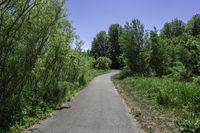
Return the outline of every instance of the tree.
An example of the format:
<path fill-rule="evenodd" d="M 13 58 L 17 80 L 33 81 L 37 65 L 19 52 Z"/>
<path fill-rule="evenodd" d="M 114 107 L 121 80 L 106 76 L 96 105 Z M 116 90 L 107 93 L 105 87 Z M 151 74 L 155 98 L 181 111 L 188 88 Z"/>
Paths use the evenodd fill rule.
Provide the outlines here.
<path fill-rule="evenodd" d="M 142 56 L 141 55 L 143 51 L 144 43 L 144 27 L 138 19 L 135 19 L 130 22 L 131 23 L 126 22 L 120 41 L 120 42 L 123 52 L 127 65 L 134 75 L 135 74 L 142 74 L 144 71 L 144 66 L 143 68 L 144 62 L 144 60 Z"/>
<path fill-rule="evenodd" d="M 197 14 L 193 16 L 188 22 L 187 26 L 187 30 L 190 35 L 195 36 L 200 35 L 200 14 Z"/>
<path fill-rule="evenodd" d="M 66 71 L 71 69 L 66 69 L 67 63 L 72 64 L 67 56 L 72 38 L 72 28 L 70 22 L 66 19 L 66 15 L 64 10 L 64 0 L 55 1 L 53 0 L 4 0 L 0 2 L 0 70 L 0 132 L 8 132 L 1 129 L 7 128 L 13 124 L 19 123 L 23 123 L 25 117 L 33 116 L 37 113 L 36 109 L 41 109 L 43 107 L 52 106 L 58 104 L 64 96 L 64 89 L 60 89 L 58 86 L 59 81 L 63 81 L 66 80 Z"/>
<path fill-rule="evenodd" d="M 163 35 L 169 38 L 170 37 L 176 37 L 182 35 L 185 31 L 185 23 L 184 25 L 183 21 L 180 20 L 176 18 L 177 19 L 175 19 L 170 22 L 165 23 L 162 29 L 161 30 L 161 35 Z"/>
<path fill-rule="evenodd" d="M 108 37 L 106 32 L 104 31 L 100 31 L 102 32 L 99 32 L 93 40 L 92 42 L 92 46 L 91 51 L 92 55 L 96 58 L 103 56 L 109 57 L 108 56 Z"/>
<path fill-rule="evenodd" d="M 192 72 L 193 75 L 200 75 L 200 47 L 199 42 L 200 44 L 200 39 L 198 38 L 192 37 L 188 37 L 186 41 L 184 42 L 180 42 L 180 44 L 178 48 L 177 55 L 179 60 L 184 64 L 188 71 Z"/>
<path fill-rule="evenodd" d="M 120 37 L 122 33 L 122 27 L 118 24 L 113 24 L 109 27 L 108 34 L 108 38 L 109 36 L 108 43 L 108 51 L 109 57 L 112 61 L 111 69 L 112 68 L 113 68 L 117 69 L 121 67 L 122 65 L 120 61 L 120 55 L 122 54 L 120 46 Z"/>
<path fill-rule="evenodd" d="M 161 76 L 165 73 L 167 68 L 165 54 L 164 47 L 160 46 L 162 45 L 160 41 L 159 40 L 159 36 L 158 36 L 156 28 L 155 27 L 153 31 L 150 31 L 150 39 L 151 49 L 152 53 L 151 51 L 150 62 L 150 66 L 154 72 L 155 72 L 157 76 Z"/>
<path fill-rule="evenodd" d="M 82 48 L 85 43 L 84 41 L 80 39 L 80 36 L 76 35 L 75 38 L 75 50 L 79 52 L 82 52 Z"/>

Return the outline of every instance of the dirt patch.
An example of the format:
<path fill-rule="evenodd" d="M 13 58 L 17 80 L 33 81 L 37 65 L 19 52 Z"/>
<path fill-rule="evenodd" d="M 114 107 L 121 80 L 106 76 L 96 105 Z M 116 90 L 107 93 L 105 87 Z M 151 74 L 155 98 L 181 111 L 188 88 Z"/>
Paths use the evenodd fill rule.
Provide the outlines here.
<path fill-rule="evenodd" d="M 179 133 L 179 131 L 177 127 L 176 126 L 177 116 L 175 112 L 171 109 L 165 109 L 151 102 L 150 100 L 143 97 L 137 93 L 132 93 L 130 94 L 129 92 L 125 91 L 124 87 L 129 87 L 123 83 L 123 80 L 119 80 L 113 77 L 112 79 L 120 95 L 123 97 L 127 104 L 129 108 L 129 113 L 132 114 L 137 121 L 140 127 L 141 131 L 141 133 Z"/>

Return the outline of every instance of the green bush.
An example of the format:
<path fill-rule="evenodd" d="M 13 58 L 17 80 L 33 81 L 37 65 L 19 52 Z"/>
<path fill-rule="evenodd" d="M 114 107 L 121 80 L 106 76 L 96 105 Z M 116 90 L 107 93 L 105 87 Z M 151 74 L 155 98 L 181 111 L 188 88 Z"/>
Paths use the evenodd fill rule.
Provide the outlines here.
<path fill-rule="evenodd" d="M 119 75 L 119 78 L 122 79 L 127 78 L 127 77 L 132 75 L 132 73 L 130 69 L 126 66 L 121 70 L 121 71 Z"/>
<path fill-rule="evenodd" d="M 93 63 L 94 68 L 99 69 L 103 69 L 104 70 L 109 69 L 111 64 L 112 64 L 112 62 L 109 58 L 105 57 L 100 57 L 96 59 Z"/>
<path fill-rule="evenodd" d="M 184 80 L 189 80 L 191 73 L 188 71 L 187 70 L 183 64 L 184 63 L 182 63 L 178 61 L 176 63 L 175 61 L 175 66 L 171 68 L 169 68 L 170 74 L 167 76 L 170 77 L 176 80 L 181 80 L 179 81 Z"/>
<path fill-rule="evenodd" d="M 193 77 L 193 82 L 199 85 L 200 85 L 200 76 L 196 76 L 198 77 Z"/>
<path fill-rule="evenodd" d="M 85 85 L 86 83 L 85 75 L 84 74 L 80 74 L 82 75 L 79 77 L 79 86 Z"/>
<path fill-rule="evenodd" d="M 179 128 L 180 131 L 184 133 L 199 133 L 200 131 L 200 120 L 199 122 L 200 115 L 195 114 L 191 112 L 185 111 L 181 119 L 179 120 L 178 120 L 177 124 Z"/>
<path fill-rule="evenodd" d="M 157 103 L 161 105 L 167 105 L 169 102 L 169 98 L 166 93 L 159 91 L 159 93 L 156 100 L 157 100 Z"/>

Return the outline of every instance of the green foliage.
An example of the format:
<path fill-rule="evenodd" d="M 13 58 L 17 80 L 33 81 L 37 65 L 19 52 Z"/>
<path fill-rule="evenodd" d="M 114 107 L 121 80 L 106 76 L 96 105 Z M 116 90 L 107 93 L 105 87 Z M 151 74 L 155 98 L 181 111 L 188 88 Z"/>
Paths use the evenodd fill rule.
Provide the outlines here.
<path fill-rule="evenodd" d="M 150 43 L 151 47 L 150 62 L 149 61 L 150 65 L 150 66 L 155 73 L 155 75 L 159 76 L 163 76 L 161 75 L 166 74 L 166 72 L 168 68 L 168 56 L 166 52 L 166 48 L 167 49 L 164 44 L 166 44 L 160 40 L 156 30 L 155 28 L 153 32 L 152 30 L 150 33 Z"/>
<path fill-rule="evenodd" d="M 82 85 L 80 86 L 85 85 L 86 85 L 86 80 L 84 75 L 82 74 L 79 78 L 79 85 Z"/>
<path fill-rule="evenodd" d="M 161 35 L 165 36 L 169 38 L 170 37 L 176 37 L 182 35 L 185 31 L 185 23 L 184 25 L 183 21 L 180 20 L 176 18 L 177 19 L 175 19 L 170 22 L 165 23 L 162 29 L 161 30 Z"/>
<path fill-rule="evenodd" d="M 156 99 L 158 104 L 163 105 L 167 105 L 169 102 L 169 97 L 166 95 L 167 94 L 160 91 L 159 92 L 157 98 L 158 99 Z"/>
<path fill-rule="evenodd" d="M 127 91 L 130 96 L 136 94 L 143 98 L 145 98 L 149 101 L 154 105 L 155 104 L 161 105 L 168 108 L 177 110 L 179 114 L 179 118 L 178 125 L 182 131 L 188 131 L 196 133 L 199 131 L 200 109 L 200 86 L 194 83 L 175 81 L 168 78 L 145 77 L 144 77 L 129 77 L 127 78 L 122 80 L 124 85 L 126 83 L 126 87 L 122 88 Z"/>
<path fill-rule="evenodd" d="M 183 132 L 199 133 L 200 131 L 200 120 L 199 122 L 200 115 L 195 114 L 191 112 L 185 111 L 184 115 L 183 115 L 182 119 L 180 119 L 177 123 L 178 126 L 180 131 Z"/>
<path fill-rule="evenodd" d="M 124 57 L 125 63 L 131 71 L 131 74 L 142 75 L 153 75 L 161 77 L 165 75 L 174 75 L 173 78 L 181 80 L 185 80 L 190 81 L 192 76 L 198 76 L 200 73 L 200 63 L 199 65 L 200 59 L 200 48 L 199 41 L 200 43 L 199 37 L 194 35 L 192 36 L 188 34 L 185 29 L 185 24 L 181 20 L 175 19 L 170 22 L 165 24 L 162 29 L 160 34 L 158 34 L 156 28 L 148 33 L 144 34 L 144 27 L 139 20 L 134 20 L 130 23 L 126 23 L 123 29 L 123 33 L 120 37 L 120 43 Z M 195 15 L 188 23 L 187 25 L 193 25 L 190 23 L 195 23 L 195 25 L 198 25 L 198 15 Z M 182 64 L 182 67 L 179 65 Z"/>
<path fill-rule="evenodd" d="M 144 39 L 144 27 L 139 20 L 135 19 L 130 23 L 128 23 L 128 21 L 124 27 L 123 33 L 120 41 L 123 52 L 125 59 L 127 65 L 134 75 L 135 74 L 139 74 L 143 73 L 144 69 L 145 62 L 144 61 L 143 55 Z"/>
<path fill-rule="evenodd" d="M 181 62 L 177 62 L 174 64 L 176 65 L 171 68 L 169 68 L 170 74 L 168 76 L 176 80 L 181 80 L 179 81 L 183 80 L 181 81 L 185 80 L 188 80 L 189 78 L 191 73 L 189 72 L 188 71 L 185 67 Z"/>
<path fill-rule="evenodd" d="M 105 57 L 100 57 L 96 59 L 93 64 L 94 68 L 99 69 L 105 70 L 110 68 L 110 66 L 112 63 L 112 62 L 109 58 Z"/>
<path fill-rule="evenodd" d="M 132 75 L 132 73 L 130 69 L 126 66 L 121 70 L 119 77 L 121 79 L 123 79 L 128 77 Z"/>
<path fill-rule="evenodd" d="M 176 41 L 176 46 L 174 46 L 174 54 L 176 57 L 175 61 L 176 60 L 181 61 L 183 63 L 187 70 L 192 71 L 190 72 L 194 75 L 199 75 L 200 73 L 200 63 L 199 65 L 200 57 L 200 53 L 199 55 L 200 47 L 199 42 L 200 42 L 199 38 L 195 38 L 190 36 L 184 36 L 180 38 L 174 38 L 178 41 Z"/>
<path fill-rule="evenodd" d="M 49 1 L 45 0 L 31 1 L 22 1 L 24 0 L 15 1 L 5 0 L 5 3 L 1 5 L 2 12 L 1 12 L 0 37 L 1 52 L 0 55 L 1 56 L 0 61 L 0 81 L 0 92 L 1 90 L 0 99 L 0 116 L 0 128 L 6 128 L 10 125 L 23 120 L 23 118 L 29 115 L 35 114 L 37 113 L 33 113 L 33 109 L 42 106 L 46 106 L 47 103 L 44 102 L 44 97 L 45 93 L 42 87 L 44 85 L 48 82 L 50 83 L 55 82 L 55 85 L 49 84 L 46 88 L 50 89 L 48 96 L 51 97 L 52 92 L 57 92 L 57 83 L 60 77 L 55 73 L 59 74 L 61 73 L 58 69 L 62 66 L 63 58 L 59 56 L 57 62 L 52 62 L 51 66 L 45 66 L 45 62 L 47 62 L 45 55 L 52 54 L 56 59 L 59 49 L 64 48 L 66 53 L 69 48 L 69 43 L 72 37 L 71 30 L 71 26 L 67 19 L 60 19 L 63 17 L 64 13 L 62 9 L 63 5 L 63 1 L 56 2 L 51 0 Z M 61 41 L 65 42 L 66 46 L 63 46 L 63 42 L 55 47 L 58 49 L 51 50 L 53 38 L 60 39 L 52 36 L 52 35 L 57 33 L 61 33 L 67 36 L 60 36 L 62 37 Z M 39 80 L 47 70 L 48 77 L 43 77 L 48 80 Z M 56 99 L 51 100 L 48 102 L 56 101 L 58 100 Z M 55 44 L 60 43 L 59 41 L 55 41 Z M 59 77 L 52 80 L 52 79 L 57 76 Z M 67 27 L 65 31 L 63 27 Z M 58 92 L 57 95 L 61 95 Z"/>
<path fill-rule="evenodd" d="M 145 91 L 149 92 L 148 90 L 151 88 L 156 88 L 160 90 L 162 94 L 165 93 L 167 94 L 170 99 L 169 105 L 170 103 L 173 107 L 174 106 L 182 108 L 186 103 L 193 103 L 194 98 L 197 97 L 198 97 L 199 91 L 200 91 L 199 86 L 193 83 L 188 83 L 184 82 L 176 81 L 166 78 L 147 77 L 131 77 L 124 80 L 127 81 L 127 84 L 131 84 L 135 86 L 133 87 L 136 89 L 141 89 L 141 91 Z M 159 91 L 156 91 L 156 93 L 159 93 Z"/>
<path fill-rule="evenodd" d="M 92 42 L 91 55 L 96 58 L 101 57 L 106 57 L 110 58 L 112 62 L 111 67 L 111 68 L 116 69 L 118 69 L 122 67 L 123 66 L 123 62 L 121 56 L 122 58 L 122 52 L 120 46 L 120 37 L 122 33 L 122 27 L 118 24 L 113 24 L 109 26 L 108 34 L 104 31 L 99 32 L 94 38 Z"/>
<path fill-rule="evenodd" d="M 188 21 L 187 28 L 188 33 L 193 36 L 197 36 L 200 35 L 200 14 L 198 14 L 194 15 L 191 19 L 191 20 Z"/>
<path fill-rule="evenodd" d="M 106 32 L 104 31 L 100 31 L 102 32 L 99 32 L 93 40 L 92 43 L 91 54 L 96 58 L 103 56 L 109 57 L 108 56 L 108 37 Z"/>
<path fill-rule="evenodd" d="M 0 4 L 0 45 L 1 49 L 0 54 L 0 120 L 0 132 L 19 132 L 23 126 L 28 126 L 47 116 L 48 112 L 62 104 L 66 99 L 70 100 L 73 95 L 78 91 L 80 87 L 84 85 L 96 75 L 103 73 L 105 71 L 94 70 L 92 67 L 93 58 L 78 52 L 81 50 L 72 50 L 70 46 L 74 38 L 73 29 L 66 17 L 66 12 L 64 8 L 64 0 L 55 1 L 53 0 L 32 0 L 34 1 L 26 0 L 4 0 L 4 2 Z"/>
<path fill-rule="evenodd" d="M 108 32 L 108 53 L 109 57 L 112 61 L 111 69 L 112 68 L 117 69 L 121 68 L 123 64 L 122 63 L 120 59 L 120 57 L 122 53 L 120 46 L 120 37 L 122 33 L 122 27 L 118 24 L 114 24 L 110 25 Z"/>
<path fill-rule="evenodd" d="M 83 46 L 85 42 L 79 38 L 81 37 L 77 35 L 75 37 L 75 50 L 79 52 L 82 52 L 82 46 Z"/>
<path fill-rule="evenodd" d="M 200 76 L 196 76 L 198 77 L 193 77 L 193 82 L 199 85 L 200 85 Z"/>

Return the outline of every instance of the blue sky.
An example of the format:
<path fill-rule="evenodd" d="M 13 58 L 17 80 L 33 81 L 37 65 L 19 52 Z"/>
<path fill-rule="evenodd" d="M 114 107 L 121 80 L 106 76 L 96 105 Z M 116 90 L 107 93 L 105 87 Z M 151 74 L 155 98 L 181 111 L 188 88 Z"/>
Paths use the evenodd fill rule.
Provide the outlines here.
<path fill-rule="evenodd" d="M 92 39 L 99 31 L 103 30 L 107 31 L 110 25 L 117 23 L 123 26 L 127 20 L 129 23 L 132 19 L 137 18 L 145 25 L 145 29 L 152 29 L 155 25 L 159 30 L 165 22 L 170 21 L 175 18 L 178 18 L 186 22 L 195 14 L 200 13 L 200 0 L 68 0 L 65 5 L 68 10 L 68 18 L 72 23 L 72 24 L 75 29 L 77 34 L 80 35 L 81 39 L 85 41 L 84 49 L 90 48 Z"/>

